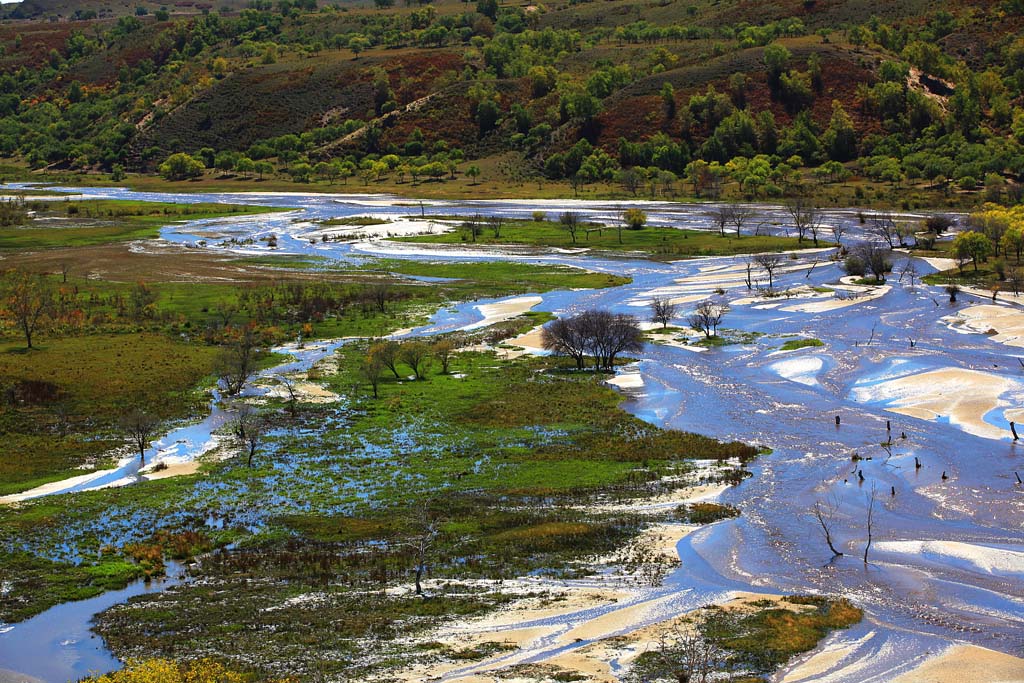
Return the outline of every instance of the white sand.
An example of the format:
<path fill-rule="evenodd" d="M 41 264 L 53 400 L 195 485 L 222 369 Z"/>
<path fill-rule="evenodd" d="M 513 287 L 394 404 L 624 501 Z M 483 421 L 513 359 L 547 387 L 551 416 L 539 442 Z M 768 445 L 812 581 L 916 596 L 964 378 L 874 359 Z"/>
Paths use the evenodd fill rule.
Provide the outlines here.
<path fill-rule="evenodd" d="M 818 385 L 817 375 L 822 369 L 824 365 L 823 359 L 817 356 L 803 356 L 780 361 L 772 364 L 768 367 L 777 374 L 785 379 L 808 386 Z"/>
<path fill-rule="evenodd" d="M 965 330 L 972 333 L 987 334 L 993 329 L 997 333 L 988 335 L 992 341 L 1015 347 L 1024 347 L 1024 311 L 1009 306 L 988 304 L 969 307 L 961 310 L 956 315 L 943 318 L 955 331 Z"/>
<path fill-rule="evenodd" d="M 975 646 L 965 645 L 955 645 L 911 671 L 893 679 L 891 683 L 1021 683 L 1024 679 L 1024 659 Z"/>
<path fill-rule="evenodd" d="M 316 225 L 316 229 L 303 233 L 302 238 L 330 236 L 332 241 L 338 240 L 342 241 L 368 239 L 385 239 L 389 238 L 448 233 L 456 229 L 448 223 L 432 220 L 401 219 L 393 219 L 389 217 L 386 223 L 361 226 L 355 225 Z"/>
<path fill-rule="evenodd" d="M 1001 397 L 1013 391 L 1017 396 L 1024 392 L 1024 385 L 1019 381 L 989 373 L 957 368 L 946 368 L 893 378 L 868 386 L 855 386 L 852 392 L 854 400 L 864 403 L 883 403 L 888 411 L 933 421 L 943 418 L 964 431 L 984 438 L 995 439 L 1012 438 L 1007 425 L 1005 429 L 986 422 L 984 416 L 994 410 L 1004 408 L 1003 417 L 1009 420 L 1005 409 L 1012 405 Z"/>
<path fill-rule="evenodd" d="M 538 296 L 526 296 L 508 299 L 493 303 L 474 306 L 484 318 L 476 323 L 472 323 L 461 328 L 465 332 L 490 326 L 518 316 L 530 311 L 533 307 L 541 302 L 542 298 Z"/>
<path fill-rule="evenodd" d="M 902 554 L 933 556 L 954 560 L 957 564 L 968 565 L 975 570 L 991 574 L 995 573 L 1024 575 L 1024 552 L 955 541 L 882 541 L 876 543 L 878 551 Z"/>

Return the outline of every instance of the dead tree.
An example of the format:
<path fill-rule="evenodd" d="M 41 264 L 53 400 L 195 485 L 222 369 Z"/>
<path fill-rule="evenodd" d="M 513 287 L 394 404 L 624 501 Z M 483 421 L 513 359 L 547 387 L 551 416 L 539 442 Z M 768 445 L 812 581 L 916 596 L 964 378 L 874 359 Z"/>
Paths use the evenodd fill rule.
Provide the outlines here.
<path fill-rule="evenodd" d="M 708 339 L 717 335 L 717 329 L 729 307 L 711 300 L 706 300 L 699 303 L 696 308 L 694 313 L 689 317 L 688 322 L 693 329 L 699 332 L 703 332 Z"/>
<path fill-rule="evenodd" d="M 140 465 L 145 465 L 145 451 L 151 441 L 159 422 L 157 418 L 138 408 L 133 408 L 121 417 L 120 424 L 123 431 L 140 455 Z"/>
<path fill-rule="evenodd" d="M 573 244 L 577 243 L 577 236 L 580 226 L 579 214 L 571 211 L 567 211 L 560 214 L 559 219 L 559 223 L 562 229 L 566 231 L 569 235 Z"/>
<path fill-rule="evenodd" d="M 873 540 L 873 532 L 874 514 L 877 497 L 877 487 L 873 484 L 868 498 L 866 514 L 866 528 L 867 538 L 863 556 L 864 565 L 868 564 L 869 551 Z"/>
<path fill-rule="evenodd" d="M 742 227 L 757 214 L 753 208 L 740 204 L 732 204 L 727 207 L 727 220 L 735 228 L 735 236 L 740 237 Z"/>
<path fill-rule="evenodd" d="M 768 253 L 753 255 L 753 261 L 768 275 L 769 284 L 768 288 L 769 292 L 774 291 L 774 273 L 783 264 L 783 258 L 780 254 Z"/>
<path fill-rule="evenodd" d="M 815 245 L 818 246 L 818 235 L 822 228 L 822 212 L 806 196 L 798 196 L 786 202 L 786 209 L 791 218 L 798 235 L 798 241 L 802 243 L 809 232 Z"/>
<path fill-rule="evenodd" d="M 837 550 L 832 539 L 832 531 L 835 514 L 838 508 L 838 502 L 834 497 L 827 504 L 820 500 L 816 501 L 812 509 L 812 513 L 817 521 L 821 528 L 828 547 L 835 557 L 843 556 L 843 552 Z"/>
<path fill-rule="evenodd" d="M 297 417 L 298 400 L 299 394 L 296 381 L 292 378 L 285 375 L 278 375 L 277 379 L 284 389 L 287 395 L 287 405 L 290 416 L 293 420 Z"/>
<path fill-rule="evenodd" d="M 656 297 L 651 300 L 651 305 L 652 322 L 663 324 L 663 329 L 666 328 L 671 321 L 676 316 L 677 310 L 677 305 L 667 298 Z"/>
<path fill-rule="evenodd" d="M 236 438 L 242 446 L 247 457 L 247 466 L 251 467 L 255 455 L 263 441 L 265 430 L 265 422 L 257 409 L 250 405 L 242 403 L 238 408 L 235 419 L 232 424 L 232 429 Z"/>

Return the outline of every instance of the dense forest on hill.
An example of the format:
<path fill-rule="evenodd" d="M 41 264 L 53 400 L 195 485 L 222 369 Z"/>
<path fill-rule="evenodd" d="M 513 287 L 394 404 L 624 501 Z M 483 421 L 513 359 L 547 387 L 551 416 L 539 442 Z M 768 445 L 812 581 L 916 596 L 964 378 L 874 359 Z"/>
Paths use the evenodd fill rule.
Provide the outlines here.
<path fill-rule="evenodd" d="M 399 183 L 489 176 L 513 183 L 560 181 L 577 191 L 601 182 L 628 194 L 715 197 L 725 188 L 751 198 L 779 197 L 807 187 L 861 182 L 890 194 L 910 184 L 959 201 L 1018 202 L 1024 163 L 1024 4 L 1016 0 L 964 3 L 906 0 L 881 4 L 849 0 L 750 2 L 739 0 L 628 0 L 518 4 L 493 1 L 396 4 L 394 0 L 333 4 L 291 0 L 214 3 L 66 3 L 31 0 L 8 9 L 0 30 L 0 153 L 38 170 L 99 172 L 121 180 L 126 172 L 160 173 L 168 180 L 183 180 L 214 172 L 226 177 L 322 182 Z"/>

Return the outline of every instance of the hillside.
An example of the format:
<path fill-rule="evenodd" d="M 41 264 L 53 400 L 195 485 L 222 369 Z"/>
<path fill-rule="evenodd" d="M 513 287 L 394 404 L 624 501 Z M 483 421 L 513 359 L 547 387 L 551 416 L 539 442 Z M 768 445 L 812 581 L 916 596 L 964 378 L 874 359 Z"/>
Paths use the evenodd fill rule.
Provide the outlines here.
<path fill-rule="evenodd" d="M 367 184 L 478 176 L 481 169 L 507 183 L 556 181 L 577 192 L 589 185 L 618 186 L 624 191 L 716 196 L 725 190 L 753 198 L 787 195 L 813 186 L 863 184 L 882 196 L 909 184 L 944 201 L 1018 200 L 1024 133 L 1024 49 L 1022 8 L 1015 2 L 944 3 L 920 0 L 873 4 L 862 0 L 722 1 L 623 0 L 520 5 L 446 0 L 410 7 L 396 7 L 392 1 L 317 6 L 315 2 L 168 4 L 27 0 L 0 27 L 0 152 L 41 171 L 76 170 L 122 177 L 125 172 L 161 173 L 168 179 L 187 179 L 215 169 L 224 177 L 336 182 L 357 175 Z"/>

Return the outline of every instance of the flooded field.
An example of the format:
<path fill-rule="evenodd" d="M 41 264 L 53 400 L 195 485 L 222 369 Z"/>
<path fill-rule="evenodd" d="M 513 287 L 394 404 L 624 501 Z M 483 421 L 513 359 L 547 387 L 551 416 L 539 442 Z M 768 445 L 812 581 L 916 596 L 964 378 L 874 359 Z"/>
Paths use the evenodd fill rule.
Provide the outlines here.
<path fill-rule="evenodd" d="M 1024 416 L 1024 376 L 1020 348 L 1004 326 L 1023 316 L 1017 305 L 963 295 L 952 305 L 938 288 L 891 279 L 884 287 L 870 287 L 846 281 L 828 246 L 786 257 L 773 285 L 786 296 L 764 297 L 748 284 L 748 257 L 718 257 L 666 262 L 573 250 L 427 245 L 387 241 L 387 236 L 450 229 L 451 222 L 427 214 L 527 216 L 534 210 L 579 212 L 587 221 L 613 223 L 623 206 L 592 202 L 415 202 L 387 197 L 284 194 L 167 195 L 77 188 L 86 197 L 268 204 L 293 209 L 287 213 L 173 224 L 161 232 L 167 242 L 243 254 L 287 254 L 325 257 L 324 267 L 344 267 L 373 257 L 459 261 L 513 260 L 558 264 L 632 277 L 632 284 L 603 290 L 557 291 L 506 300 L 468 302 L 440 312 L 411 336 L 474 329 L 526 309 L 562 315 L 596 307 L 646 317 L 652 296 L 672 298 L 683 310 L 712 295 L 729 306 L 720 333 L 734 344 L 709 348 L 691 346 L 680 333 L 647 345 L 623 383 L 627 410 L 653 424 L 770 447 L 752 466 L 754 476 L 722 493 L 721 500 L 742 509 L 743 515 L 694 532 L 679 543 L 680 565 L 658 589 L 638 599 L 650 604 L 600 635 L 620 633 L 718 599 L 731 592 L 841 594 L 867 611 L 861 626 L 832 635 L 820 654 L 793 663 L 780 681 L 887 682 L 961 643 L 1019 656 L 1024 650 L 1024 490 L 1015 475 L 1024 464 L 1009 423 Z M 90 614 L 128 596 L 61 606 L 0 633 L 0 665 L 55 683 L 104 663 L 79 651 Z M 213 433 L 228 417 L 216 406 L 204 422 L 170 433 L 154 445 L 156 458 L 180 466 L 212 447 Z M 640 202 L 651 224 L 714 230 L 706 206 Z M 131 458 L 116 469 L 85 480 L 62 482 L 22 497 L 128 483 L 138 478 L 138 464 Z M 268 376 L 310 366 L 336 349 L 341 341 L 280 350 L 296 359 L 263 373 Z M 591 642 L 545 637 L 523 646 L 518 661 L 540 661 Z M 388 222 L 351 234 L 316 221 L 368 215 Z M 866 238 L 856 212 L 830 212 L 825 222 L 845 225 L 844 243 Z M 811 511 L 817 503 L 833 509 L 832 536 L 842 556 L 833 556 Z M 787 223 L 781 208 L 764 206 L 758 220 L 768 232 L 783 235 Z M 588 608 L 561 620 L 574 626 L 601 618 L 605 612 Z M 51 660 L 61 647 L 72 652 L 66 665 L 28 666 L 32 658 Z M 864 562 L 868 508 L 874 506 L 872 546 Z M 57 647 L 27 634 L 66 632 Z M 445 674 L 452 681 L 480 670 L 487 664 Z M 897 273 L 908 256 L 895 254 Z M 921 274 L 934 269 L 918 259 Z"/>

